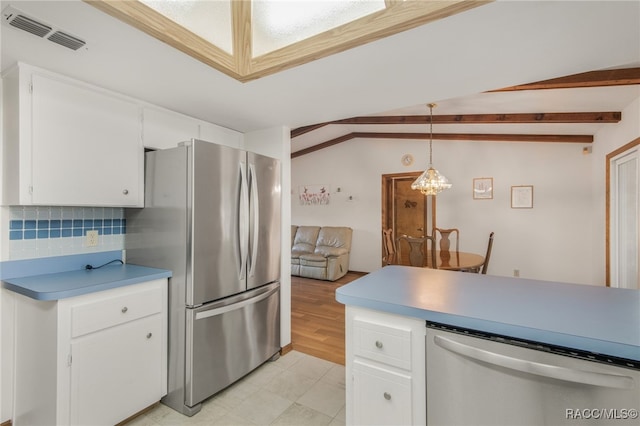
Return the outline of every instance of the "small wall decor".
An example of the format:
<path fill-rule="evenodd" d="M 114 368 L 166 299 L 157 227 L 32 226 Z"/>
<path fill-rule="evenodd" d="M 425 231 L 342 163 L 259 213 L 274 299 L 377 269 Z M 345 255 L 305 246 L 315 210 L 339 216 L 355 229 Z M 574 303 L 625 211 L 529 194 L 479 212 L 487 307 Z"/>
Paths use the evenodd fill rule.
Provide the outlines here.
<path fill-rule="evenodd" d="M 473 199 L 493 199 L 493 178 L 473 178 Z"/>
<path fill-rule="evenodd" d="M 300 205 L 325 205 L 329 204 L 330 200 L 330 185 L 304 185 L 300 187 L 299 194 Z"/>
<path fill-rule="evenodd" d="M 533 208 L 533 185 L 521 185 L 519 186 L 511 186 L 511 208 Z"/>
<path fill-rule="evenodd" d="M 414 159 L 412 155 L 410 154 L 404 154 L 401 159 L 401 163 L 405 166 L 409 166 L 413 164 Z"/>

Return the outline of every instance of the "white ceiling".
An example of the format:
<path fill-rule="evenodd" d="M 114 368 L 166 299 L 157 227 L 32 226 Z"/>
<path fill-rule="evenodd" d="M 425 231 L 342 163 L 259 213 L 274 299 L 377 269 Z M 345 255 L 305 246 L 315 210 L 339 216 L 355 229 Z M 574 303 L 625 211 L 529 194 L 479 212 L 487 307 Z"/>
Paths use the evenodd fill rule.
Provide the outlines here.
<path fill-rule="evenodd" d="M 481 93 L 488 90 L 601 69 L 630 67 L 640 65 L 640 1 L 499 1 L 325 58 L 247 83 L 241 83 L 221 73 L 80 1 L 2 1 L 1 9 L 10 4 L 26 13 L 85 40 L 88 45 L 76 52 L 3 24 L 0 28 L 2 70 L 19 60 L 86 81 L 195 117 L 243 132 L 283 125 L 291 128 L 362 115 L 427 114 L 426 102 L 435 102 L 439 105 L 434 114 L 533 112 L 620 111 L 639 95 L 638 86 L 515 92 Z M 294 151 L 352 131 L 391 131 L 382 126 L 360 126 L 350 129 L 330 126 L 294 139 Z M 595 125 L 582 126 L 580 132 L 567 125 L 546 129 L 537 123 L 536 132 L 583 134 Z M 473 124 L 454 130 L 442 125 L 433 131 L 467 133 L 488 131 Z M 525 133 L 516 124 L 503 129 L 492 127 L 491 132 Z M 423 127 L 403 126 L 404 131 L 427 131 Z"/>

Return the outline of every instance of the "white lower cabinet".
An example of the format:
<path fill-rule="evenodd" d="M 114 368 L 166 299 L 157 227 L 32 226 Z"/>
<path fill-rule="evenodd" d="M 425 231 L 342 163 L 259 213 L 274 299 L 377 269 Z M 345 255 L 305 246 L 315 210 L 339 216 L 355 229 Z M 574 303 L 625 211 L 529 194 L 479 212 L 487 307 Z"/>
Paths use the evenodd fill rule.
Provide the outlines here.
<path fill-rule="evenodd" d="M 14 425 L 114 425 L 159 401 L 166 393 L 167 333 L 167 279 L 161 279 L 56 301 L 38 301 L 16 294 L 16 337 L 15 404 Z"/>
<path fill-rule="evenodd" d="M 162 351 L 160 313 L 156 315 L 127 323 L 99 333 L 94 333 L 82 339 L 74 339 L 70 347 L 73 359 L 71 371 L 71 390 L 70 423 L 77 425 L 102 424 L 113 425 L 123 420 L 123 415 L 128 413 L 133 414 L 157 402 L 161 396 L 161 360 L 158 354 Z M 118 348 L 114 347 L 113 341 L 118 341 Z"/>
<path fill-rule="evenodd" d="M 424 425 L 426 420 L 425 339 L 426 327 L 424 321 L 355 307 L 346 306 L 346 323 L 347 425 Z"/>
<path fill-rule="evenodd" d="M 411 393 L 412 377 L 407 374 L 402 374 L 385 369 L 366 364 L 357 359 L 354 361 L 353 376 L 354 425 L 371 425 L 375 424 L 384 425 L 407 425 L 412 424 L 412 402 Z"/>

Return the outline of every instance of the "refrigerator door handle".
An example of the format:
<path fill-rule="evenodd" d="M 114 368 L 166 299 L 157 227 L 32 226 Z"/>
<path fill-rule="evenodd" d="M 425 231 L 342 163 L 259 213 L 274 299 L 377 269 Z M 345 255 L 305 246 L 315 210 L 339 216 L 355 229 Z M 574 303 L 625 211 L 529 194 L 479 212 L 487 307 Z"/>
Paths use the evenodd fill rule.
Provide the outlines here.
<path fill-rule="evenodd" d="M 239 166 L 240 174 L 240 196 L 238 213 L 239 217 L 238 223 L 239 231 L 239 245 L 241 262 L 240 263 L 239 278 L 243 281 L 246 277 L 246 270 L 248 250 L 248 238 L 249 218 L 247 212 L 249 200 L 246 165 L 244 162 L 240 162 Z"/>
<path fill-rule="evenodd" d="M 255 168 L 255 164 L 251 163 L 249 165 L 249 174 L 251 185 L 251 199 L 253 214 L 252 220 L 253 230 L 251 237 L 252 238 L 251 251 L 251 256 L 249 260 L 249 269 L 248 276 L 254 276 L 255 266 L 257 257 L 259 234 L 259 216 L 259 202 L 258 193 L 257 176 Z"/>
<path fill-rule="evenodd" d="M 559 380 L 595 386 L 625 389 L 632 389 L 634 386 L 634 381 L 632 377 L 581 370 L 573 369 L 521 359 L 485 350 L 471 346 L 437 335 L 433 337 L 435 344 L 449 351 L 466 357 L 513 370 Z"/>
<path fill-rule="evenodd" d="M 265 288 L 262 292 L 254 293 L 248 298 L 241 298 L 237 302 L 226 305 L 219 306 L 217 304 L 208 309 L 196 312 L 195 317 L 195 321 L 208 318 L 242 308 L 248 305 L 257 303 L 269 297 L 274 293 L 279 290 L 279 285 L 274 285 L 269 288 Z"/>

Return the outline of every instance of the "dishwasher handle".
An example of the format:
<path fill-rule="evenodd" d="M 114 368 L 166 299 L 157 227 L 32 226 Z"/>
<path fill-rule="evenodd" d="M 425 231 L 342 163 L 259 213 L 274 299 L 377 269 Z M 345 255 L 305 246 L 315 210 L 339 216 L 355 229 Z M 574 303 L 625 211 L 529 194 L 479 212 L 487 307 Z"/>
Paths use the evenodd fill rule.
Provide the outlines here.
<path fill-rule="evenodd" d="M 595 386 L 623 389 L 630 389 L 634 388 L 634 378 L 627 376 L 572 369 L 554 365 L 540 363 L 511 357 L 464 344 L 441 336 L 436 335 L 434 338 L 434 343 L 444 349 L 466 357 L 513 370 L 550 378 L 571 382 Z"/>

